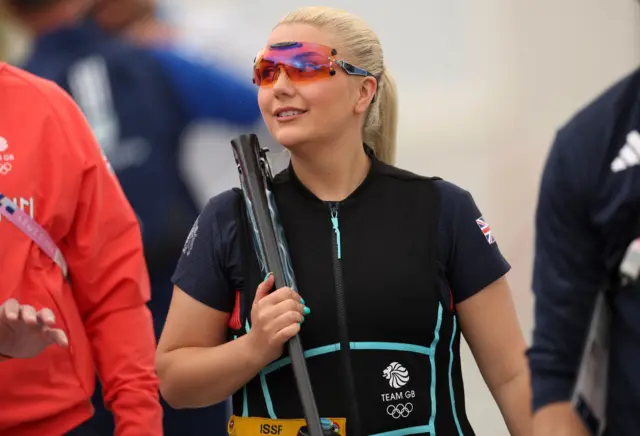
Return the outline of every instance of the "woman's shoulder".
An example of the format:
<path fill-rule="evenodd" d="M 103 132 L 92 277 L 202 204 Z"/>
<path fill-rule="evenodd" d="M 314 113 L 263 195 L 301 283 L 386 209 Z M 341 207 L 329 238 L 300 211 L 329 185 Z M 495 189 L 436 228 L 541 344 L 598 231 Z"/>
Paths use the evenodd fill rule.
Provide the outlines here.
<path fill-rule="evenodd" d="M 433 184 L 444 206 L 454 206 L 466 203 L 473 200 L 470 192 L 456 184 L 437 176 L 430 176 L 421 174 L 392 165 L 384 164 L 381 167 L 381 173 L 399 180 L 410 181 L 425 181 Z"/>
<path fill-rule="evenodd" d="M 377 161 L 375 165 L 376 165 L 376 171 L 389 179 L 393 179 L 401 181 L 409 182 L 416 181 L 433 181 L 439 179 L 438 177 L 431 177 L 419 174 L 403 168 L 387 163 L 381 161 Z"/>
<path fill-rule="evenodd" d="M 458 206 L 462 204 L 467 204 L 473 201 L 472 195 L 469 191 L 454 183 L 441 178 L 434 178 L 434 184 L 440 197 L 442 206 L 449 208 Z"/>
<path fill-rule="evenodd" d="M 234 214 L 235 214 L 238 203 L 241 199 L 242 194 L 239 188 L 233 188 L 224 191 L 210 198 L 202 210 L 201 215 L 212 218 L 233 218 Z"/>
<path fill-rule="evenodd" d="M 242 191 L 238 188 L 232 188 L 215 195 L 209 199 L 202 210 L 203 213 L 208 212 L 206 213 L 217 215 L 226 213 L 230 211 L 233 211 L 238 202 L 242 197 Z"/>
<path fill-rule="evenodd" d="M 454 234 L 458 227 L 467 225 L 472 222 L 475 225 L 480 225 L 480 221 L 484 221 L 483 215 L 471 192 L 452 182 L 443 179 L 439 179 L 434 182 L 439 198 L 440 222 L 439 226 L 441 231 L 449 235 Z"/>

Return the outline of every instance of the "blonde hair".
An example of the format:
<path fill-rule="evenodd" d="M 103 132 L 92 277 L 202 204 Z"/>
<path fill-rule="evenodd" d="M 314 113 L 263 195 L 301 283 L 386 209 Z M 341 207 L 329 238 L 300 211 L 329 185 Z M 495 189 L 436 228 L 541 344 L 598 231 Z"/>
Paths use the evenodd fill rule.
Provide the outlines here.
<path fill-rule="evenodd" d="M 363 128 L 364 141 L 373 148 L 378 159 L 389 164 L 394 164 L 396 151 L 397 117 L 397 92 L 394 79 L 384 64 L 382 47 L 378 37 L 365 21 L 358 17 L 345 11 L 325 6 L 314 6 L 301 8 L 290 13 L 283 18 L 279 24 L 290 23 L 304 23 L 327 29 L 334 33 L 341 43 L 342 47 L 351 55 L 355 65 L 368 71 L 378 79 L 376 95 L 369 108 Z"/>

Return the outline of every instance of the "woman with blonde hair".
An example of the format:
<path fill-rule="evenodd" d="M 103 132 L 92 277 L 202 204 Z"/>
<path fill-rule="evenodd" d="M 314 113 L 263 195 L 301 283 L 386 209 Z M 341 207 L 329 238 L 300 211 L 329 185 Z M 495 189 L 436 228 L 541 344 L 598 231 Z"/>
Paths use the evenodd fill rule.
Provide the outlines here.
<path fill-rule="evenodd" d="M 266 46 L 255 59 L 254 76 L 262 115 L 273 137 L 291 152 L 291 165 L 274 178 L 274 190 L 299 289 L 275 289 L 272 274 L 262 280 L 254 253 L 248 247 L 237 189 L 212 198 L 194 225 L 174 275 L 174 296 L 157 352 L 156 365 L 165 399 L 176 408 L 198 408 L 219 402 L 233 394 L 233 414 L 228 426 L 231 435 L 296 434 L 305 423 L 289 358 L 283 355 L 283 346 L 293 335 L 300 334 L 319 411 L 327 430 L 349 435 L 473 435 L 473 430 L 466 416 L 459 350 L 461 331 L 468 341 L 487 384 L 499 406 L 512 435 L 530 435 L 528 372 L 524 354 L 525 346 L 505 275 L 510 268 L 470 194 L 453 184 L 394 168 L 397 108 L 395 83 L 385 66 L 380 40 L 358 16 L 326 7 L 308 7 L 290 13 L 273 29 Z"/>

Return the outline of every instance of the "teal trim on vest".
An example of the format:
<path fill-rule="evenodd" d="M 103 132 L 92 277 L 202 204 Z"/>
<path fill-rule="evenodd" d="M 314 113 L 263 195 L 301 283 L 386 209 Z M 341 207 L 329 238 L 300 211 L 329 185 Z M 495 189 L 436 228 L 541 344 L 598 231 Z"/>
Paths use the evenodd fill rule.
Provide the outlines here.
<path fill-rule="evenodd" d="M 433 429 L 435 426 L 435 419 L 437 411 L 436 392 L 436 372 L 435 353 L 430 356 L 431 376 L 431 385 L 430 389 L 431 401 L 431 406 L 432 410 L 429 422 L 429 426 Z M 440 335 L 440 330 L 442 322 L 443 307 L 441 303 L 439 303 L 438 310 L 438 315 L 436 327 L 434 333 L 434 338 L 432 342 L 431 347 L 434 351 L 439 341 Z"/>
<path fill-rule="evenodd" d="M 449 384 L 449 388 L 451 404 L 452 412 L 453 416 L 459 436 L 463 436 L 463 434 L 459 420 L 456 407 L 455 401 L 455 397 L 452 378 L 452 371 L 455 355 L 454 357 L 453 346 L 455 340 L 457 328 L 457 316 L 453 315 L 453 328 L 449 348 L 450 359 L 449 366 L 448 374 Z"/>
<path fill-rule="evenodd" d="M 350 349 L 355 350 L 388 350 L 410 352 L 422 354 L 429 356 L 434 355 L 434 350 L 428 347 L 421 346 L 410 344 L 382 342 L 350 342 Z M 309 358 L 339 351 L 341 347 L 340 343 L 336 343 L 311 349 L 304 352 L 305 358 Z M 268 374 L 285 366 L 290 364 L 291 360 L 287 357 L 274 362 L 267 366 L 262 372 Z"/>
<path fill-rule="evenodd" d="M 380 433 L 378 433 L 368 436 L 401 436 L 419 434 L 428 433 L 433 435 L 436 434 L 431 425 L 425 425 L 419 426 L 412 427 Z"/>

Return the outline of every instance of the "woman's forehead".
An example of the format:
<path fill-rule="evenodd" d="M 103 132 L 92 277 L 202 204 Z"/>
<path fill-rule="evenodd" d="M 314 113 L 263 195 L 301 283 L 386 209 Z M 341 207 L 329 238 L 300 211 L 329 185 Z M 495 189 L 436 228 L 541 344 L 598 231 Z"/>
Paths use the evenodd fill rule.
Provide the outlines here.
<path fill-rule="evenodd" d="M 327 30 L 313 25 L 302 23 L 285 23 L 276 27 L 272 32 L 267 42 L 267 45 L 278 43 L 291 41 L 312 43 L 326 46 L 337 49 L 339 54 L 340 52 L 333 35 Z"/>

